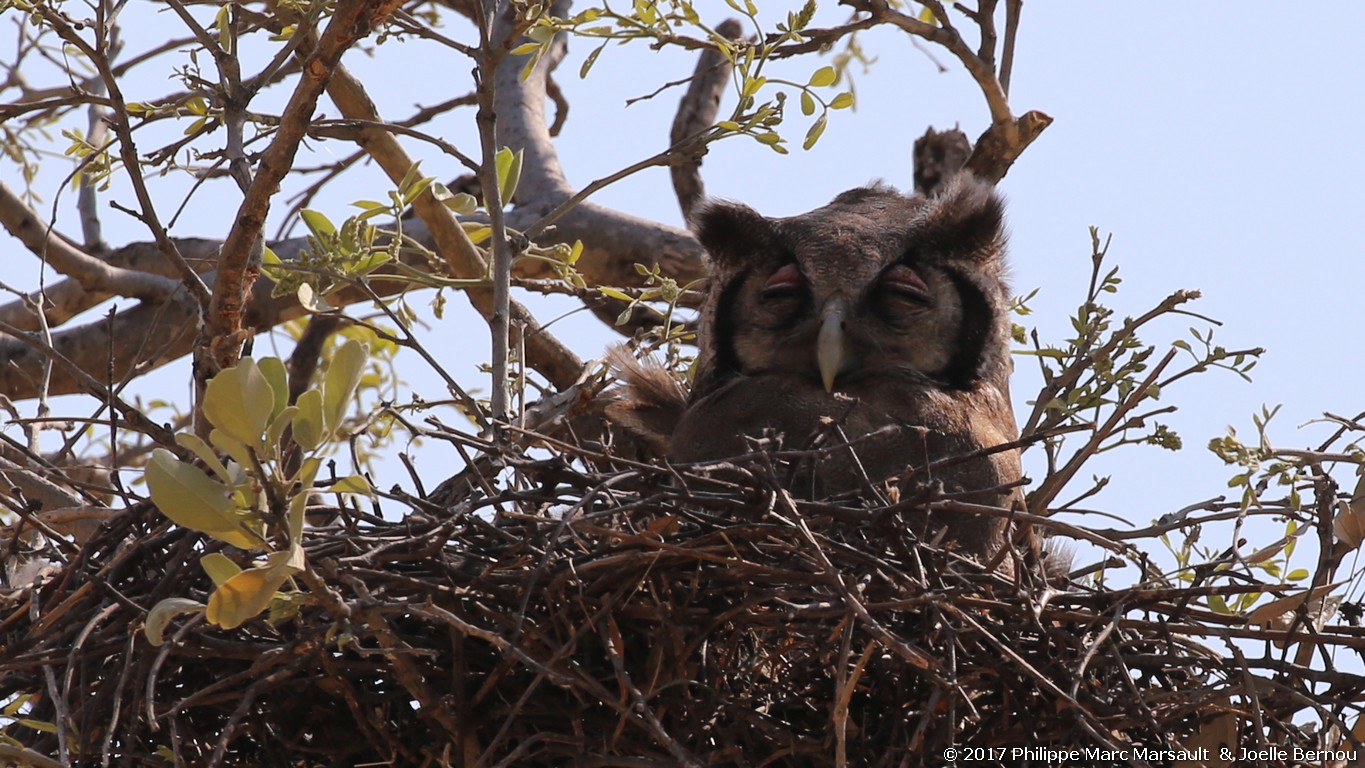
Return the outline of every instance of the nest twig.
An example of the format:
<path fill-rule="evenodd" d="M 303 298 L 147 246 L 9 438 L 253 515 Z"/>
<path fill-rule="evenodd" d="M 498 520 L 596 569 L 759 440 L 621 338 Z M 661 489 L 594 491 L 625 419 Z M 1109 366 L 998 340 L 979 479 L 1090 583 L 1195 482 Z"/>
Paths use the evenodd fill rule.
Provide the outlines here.
<path fill-rule="evenodd" d="M 220 545 L 170 525 L 148 506 L 130 508 L 39 586 L 0 597 L 0 702 L 30 695 L 22 713 L 30 722 L 63 722 L 60 729 L 11 731 L 37 753 L 108 764 L 161 765 L 169 753 L 193 765 L 887 765 L 940 764 L 949 747 L 993 747 L 1001 759 L 1047 756 L 1027 749 L 1175 750 L 1262 743 L 1307 750 L 1330 748 L 1349 727 L 1308 731 L 1293 721 L 1313 686 L 1336 692 L 1316 705 L 1329 723 L 1353 722 L 1365 677 L 1212 651 L 1206 641 L 1254 632 L 1194 607 L 1178 591 L 1054 589 L 1025 568 L 1009 579 L 910 535 L 905 503 L 875 508 L 849 501 L 802 502 L 783 491 L 781 462 L 761 453 L 712 473 L 633 464 L 560 447 L 549 458 L 510 460 L 511 476 L 491 494 L 476 491 L 439 512 L 417 499 L 395 520 L 338 508 L 331 524 L 305 534 L 311 575 L 340 599 L 344 612 L 315 597 L 296 600 L 229 632 L 196 619 L 175 625 L 161 649 L 149 647 L 140 630 L 147 609 L 166 596 L 204 598 L 212 587 L 197 560 Z M 1361 648 L 1365 635 L 1348 627 L 1320 629 L 1314 643 Z"/>

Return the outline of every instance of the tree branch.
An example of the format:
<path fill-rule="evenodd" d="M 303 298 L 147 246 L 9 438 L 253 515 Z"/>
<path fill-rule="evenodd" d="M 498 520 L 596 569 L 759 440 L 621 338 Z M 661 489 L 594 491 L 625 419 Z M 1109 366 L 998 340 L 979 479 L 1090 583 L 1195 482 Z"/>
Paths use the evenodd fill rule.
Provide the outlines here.
<path fill-rule="evenodd" d="M 337 7 L 319 43 L 304 65 L 300 79 L 282 115 L 276 134 L 261 157 L 256 174 L 238 210 L 236 218 L 222 249 L 209 311 L 196 352 L 195 379 L 199 391 L 218 370 L 235 365 L 247 336 L 243 329 L 243 312 L 250 288 L 259 275 L 264 243 L 263 231 L 271 201 L 279 189 L 280 183 L 292 168 L 295 155 L 311 121 L 317 101 L 345 51 L 365 36 L 400 4 L 400 0 L 343 0 Z"/>
<path fill-rule="evenodd" d="M 885 0 L 844 0 L 844 4 L 868 14 L 878 23 L 888 23 L 912 35 L 942 46 L 960 61 L 977 84 L 988 106 L 992 122 L 989 128 L 979 137 L 967 166 L 979 178 L 995 183 L 1004 177 L 1012 164 L 1034 139 L 1052 122 L 1052 118 L 1039 111 L 1031 111 L 1018 118 L 1013 116 L 1007 97 L 1008 65 L 1003 80 L 997 77 L 995 62 L 982 55 L 994 56 L 994 19 L 978 19 L 984 37 L 988 34 L 993 38 L 988 46 L 984 38 L 980 55 L 971 49 L 954 26 L 942 2 L 938 0 L 925 0 L 924 4 L 935 16 L 940 25 L 928 24 L 891 8 Z M 1007 56 L 1012 58 L 1018 20 L 1016 15 L 1007 21 Z M 995 3 L 991 2 L 984 6 L 993 10 Z"/>
<path fill-rule="evenodd" d="M 62 274 L 75 279 L 85 291 L 132 297 L 152 301 L 166 300 L 179 286 L 176 282 L 157 276 L 117 267 L 85 253 L 60 236 L 54 234 L 8 185 L 0 180 L 0 224 L 37 256 Z"/>
<path fill-rule="evenodd" d="M 733 66 L 728 59 L 717 50 L 709 48 L 700 55 L 689 87 L 681 101 L 670 132 L 670 144 L 677 146 L 708 130 L 714 125 L 721 97 L 728 85 Z M 685 219 L 690 219 L 694 205 L 704 196 L 704 187 L 700 174 L 704 147 L 686 160 L 670 166 L 673 186 Z M 739 40 L 742 34 L 742 27 L 736 19 L 727 19 L 716 26 L 716 32 L 730 40 Z"/>

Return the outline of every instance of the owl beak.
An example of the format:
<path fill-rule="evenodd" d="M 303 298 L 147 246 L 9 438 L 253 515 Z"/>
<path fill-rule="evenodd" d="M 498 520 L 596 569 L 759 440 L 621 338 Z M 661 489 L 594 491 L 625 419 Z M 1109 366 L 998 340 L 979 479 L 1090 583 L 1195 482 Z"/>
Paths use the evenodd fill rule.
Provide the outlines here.
<path fill-rule="evenodd" d="M 826 305 L 823 314 L 823 318 L 817 341 L 817 360 L 822 382 L 827 392 L 833 392 L 835 379 L 844 368 L 847 361 L 847 351 L 844 332 L 845 310 L 843 302 L 835 301 Z"/>

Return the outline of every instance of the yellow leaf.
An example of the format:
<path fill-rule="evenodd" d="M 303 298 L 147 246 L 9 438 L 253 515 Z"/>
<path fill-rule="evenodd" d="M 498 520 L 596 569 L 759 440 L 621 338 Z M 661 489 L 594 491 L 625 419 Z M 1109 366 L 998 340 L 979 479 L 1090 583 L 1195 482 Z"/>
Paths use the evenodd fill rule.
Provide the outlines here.
<path fill-rule="evenodd" d="M 302 570 L 296 564 L 298 558 L 293 551 L 284 551 L 270 554 L 265 566 L 242 571 L 214 591 L 206 609 L 206 618 L 211 622 L 225 629 L 232 629 L 264 611 L 279 588 L 290 576 Z"/>
<path fill-rule="evenodd" d="M 808 84 L 811 87 L 825 87 L 831 85 L 837 81 L 837 72 L 833 66 L 824 66 L 817 70 L 811 77 Z"/>
<path fill-rule="evenodd" d="M 201 567 L 211 579 L 216 586 L 220 586 L 228 581 L 242 571 L 238 565 L 225 555 L 221 553 L 209 553 L 200 559 Z"/>

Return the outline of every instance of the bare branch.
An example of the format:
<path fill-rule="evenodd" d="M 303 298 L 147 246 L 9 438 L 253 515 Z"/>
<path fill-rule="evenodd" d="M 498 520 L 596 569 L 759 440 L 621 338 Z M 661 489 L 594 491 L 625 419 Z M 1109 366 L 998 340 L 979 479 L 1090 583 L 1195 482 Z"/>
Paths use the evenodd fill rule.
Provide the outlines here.
<path fill-rule="evenodd" d="M 64 238 L 53 233 L 7 184 L 0 180 L 0 224 L 35 254 L 62 274 L 75 279 L 84 290 L 133 297 L 150 301 L 164 301 L 179 287 L 177 283 L 160 277 L 113 266 L 81 251 Z"/>
<path fill-rule="evenodd" d="M 928 24 L 891 8 L 885 0 L 845 0 L 845 4 L 868 14 L 878 23 L 888 23 L 912 35 L 940 45 L 951 53 L 961 62 L 978 86 L 990 111 L 992 124 L 977 140 L 973 154 L 966 166 L 979 177 L 994 183 L 1003 178 L 1012 164 L 1030 143 L 1052 122 L 1052 118 L 1039 111 L 1031 111 L 1018 118 L 1014 117 L 1008 102 L 1006 83 L 997 77 L 995 62 L 971 50 L 954 26 L 942 2 L 938 0 L 925 0 L 924 5 L 933 12 L 940 25 Z M 1013 52 L 1014 35 L 1010 32 L 1007 42 L 1011 57 Z M 994 44 L 986 46 L 983 39 L 982 53 L 993 54 Z M 990 22 L 993 31 L 993 18 Z"/>
<path fill-rule="evenodd" d="M 1019 23 L 1022 7 L 1022 0 L 1005 0 L 1005 10 L 1006 18 L 1004 44 L 999 69 L 999 80 L 1003 89 L 1007 96 L 1009 94 L 1013 63 Z"/>
<path fill-rule="evenodd" d="M 202 308 L 207 308 L 210 298 L 208 288 L 182 258 L 157 217 L 150 193 L 139 170 L 140 164 L 128 117 L 129 113 L 117 79 L 104 52 L 91 48 L 63 16 L 44 4 L 33 6 L 53 28 L 64 41 L 80 49 L 99 69 L 102 82 L 109 93 L 108 105 L 118 139 L 120 157 L 139 203 L 140 211 L 137 216 L 151 232 L 158 246 L 172 262 L 178 266 L 181 279 Z"/>
<path fill-rule="evenodd" d="M 687 140 L 709 130 L 714 124 L 722 94 L 728 85 L 733 66 L 728 59 L 717 50 L 709 49 L 701 53 L 688 89 L 681 101 L 670 132 L 670 143 L 675 146 L 684 144 Z M 690 219 L 693 207 L 705 194 L 700 174 L 704 146 L 694 156 L 670 166 L 673 186 L 685 219 Z M 715 27 L 717 33 L 731 40 L 738 40 L 742 34 L 742 27 L 736 19 L 727 19 Z"/>

